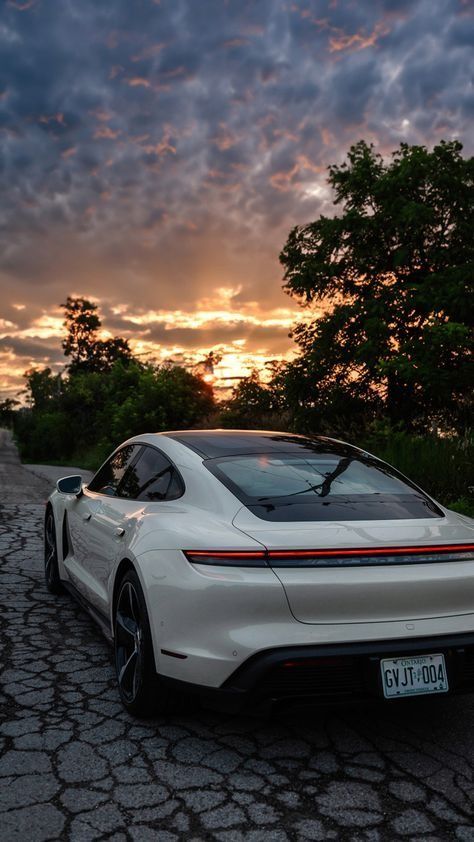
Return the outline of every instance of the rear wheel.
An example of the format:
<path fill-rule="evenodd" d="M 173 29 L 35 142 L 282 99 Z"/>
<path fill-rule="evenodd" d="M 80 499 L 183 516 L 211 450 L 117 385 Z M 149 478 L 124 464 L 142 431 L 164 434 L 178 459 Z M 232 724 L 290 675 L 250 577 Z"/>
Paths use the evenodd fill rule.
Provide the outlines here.
<path fill-rule="evenodd" d="M 44 550 L 45 580 L 47 588 L 52 594 L 59 594 L 63 590 L 59 574 L 59 572 L 56 533 L 54 515 L 51 507 L 47 513 L 45 522 L 44 537 Z"/>
<path fill-rule="evenodd" d="M 176 698 L 156 674 L 149 620 L 144 597 L 138 576 L 134 570 L 129 570 L 120 582 L 115 609 L 114 624 L 114 644 L 116 673 L 120 696 L 124 706 L 130 714 L 142 718 L 161 713 L 167 713 L 176 709 Z"/>

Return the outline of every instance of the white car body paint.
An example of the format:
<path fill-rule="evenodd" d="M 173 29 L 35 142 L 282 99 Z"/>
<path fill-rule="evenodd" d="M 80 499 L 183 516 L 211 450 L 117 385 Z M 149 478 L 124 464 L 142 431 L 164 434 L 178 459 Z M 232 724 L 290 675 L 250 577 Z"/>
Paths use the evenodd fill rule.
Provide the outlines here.
<path fill-rule="evenodd" d="M 189 563 L 182 550 L 220 550 L 247 551 L 267 549 L 361 548 L 474 543 L 474 522 L 441 507 L 445 517 L 412 520 L 299 523 L 266 522 L 255 515 L 203 465 L 203 457 L 166 433 L 136 436 L 125 444 L 147 444 L 159 449 L 174 463 L 183 479 L 186 491 L 178 499 L 159 502 L 141 502 L 93 492 L 84 486 L 82 496 L 67 495 L 54 491 L 48 500 L 54 511 L 57 536 L 63 535 L 64 517 L 67 513 L 69 552 L 64 554 L 62 540 L 58 545 L 60 579 L 71 583 L 86 601 L 105 617 L 113 633 L 113 596 L 119 564 L 127 558 L 140 577 L 149 615 L 156 667 L 160 674 L 207 687 L 219 688 L 248 657 L 278 647 L 411 639 L 421 637 L 474 633 L 474 560 L 359 567 L 289 568 L 221 566 Z M 162 648 L 187 657 L 177 658 L 162 655 Z"/>

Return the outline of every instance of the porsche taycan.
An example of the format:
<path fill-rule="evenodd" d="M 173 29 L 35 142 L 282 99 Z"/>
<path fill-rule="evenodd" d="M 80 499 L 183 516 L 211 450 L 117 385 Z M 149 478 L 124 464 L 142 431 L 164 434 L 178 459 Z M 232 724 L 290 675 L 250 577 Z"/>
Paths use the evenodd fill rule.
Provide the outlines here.
<path fill-rule="evenodd" d="M 113 645 L 119 695 L 128 712 L 140 716 L 173 711 L 182 699 L 198 698 L 226 710 L 259 710 L 279 703 L 378 698 L 390 704 L 407 697 L 474 690 L 474 520 L 448 510 L 393 468 L 356 446 L 327 438 L 258 431 L 195 430 L 139 435 L 119 446 L 86 486 L 80 476 L 62 478 L 47 502 L 45 517 L 45 579 L 51 593 L 66 589 L 91 613 Z"/>

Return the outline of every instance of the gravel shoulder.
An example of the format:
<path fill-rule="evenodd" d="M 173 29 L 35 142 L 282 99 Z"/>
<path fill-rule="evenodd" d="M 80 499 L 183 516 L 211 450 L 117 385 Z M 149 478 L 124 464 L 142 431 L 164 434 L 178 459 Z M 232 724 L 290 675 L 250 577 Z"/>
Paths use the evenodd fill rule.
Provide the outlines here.
<path fill-rule="evenodd" d="M 74 467 L 64 466 L 34 465 L 26 465 L 21 463 L 11 432 L 1 427 L 0 432 L 0 490 L 2 501 L 6 504 L 44 503 L 54 488 L 57 479 L 74 474 L 81 474 L 87 483 L 92 477 L 92 472 Z"/>

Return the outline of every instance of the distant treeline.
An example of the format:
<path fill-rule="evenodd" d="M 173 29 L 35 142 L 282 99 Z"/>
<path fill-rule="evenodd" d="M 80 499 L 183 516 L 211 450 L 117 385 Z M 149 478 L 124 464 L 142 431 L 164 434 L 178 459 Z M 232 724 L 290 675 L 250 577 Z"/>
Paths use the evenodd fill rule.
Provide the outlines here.
<path fill-rule="evenodd" d="M 61 379 L 52 375 L 48 370 L 29 372 L 27 376 L 32 405 L 12 413 L 14 431 L 23 460 L 36 463 L 72 464 L 95 470 L 116 446 L 130 436 L 140 433 L 194 427 L 227 427 L 286 430 L 296 432 L 332 435 L 355 443 L 395 466 L 444 503 L 474 517 L 474 441 L 468 431 L 463 436 L 407 431 L 375 417 L 362 427 L 342 418 L 312 426 L 313 411 L 305 424 L 303 417 L 271 404 L 277 399 L 269 386 L 259 383 L 255 375 L 241 383 L 227 402 L 216 404 L 210 386 L 201 378 L 179 367 L 153 367 L 131 362 L 116 361 L 108 372 L 81 372 Z"/>
<path fill-rule="evenodd" d="M 88 370 L 87 356 L 79 366 L 77 359 L 65 375 L 54 375 L 50 369 L 33 369 L 25 373 L 28 406 L 15 410 L 9 402 L 0 421 L 12 424 L 22 457 L 26 462 L 72 464 L 95 470 L 115 447 L 127 438 L 140 433 L 194 427 L 227 427 L 286 430 L 295 432 L 331 435 L 354 442 L 396 466 L 443 502 L 473 517 L 474 449 L 472 438 L 466 430 L 464 436 L 455 433 L 439 435 L 420 430 L 408 430 L 401 424 L 392 424 L 372 410 L 352 416 L 347 413 L 322 413 L 317 424 L 314 407 L 293 406 L 286 393 L 282 368 L 270 382 L 263 383 L 255 372 L 235 387 L 229 400 L 219 403 L 215 402 L 212 387 L 199 376 L 177 366 L 157 366 L 140 363 L 130 355 L 99 365 L 96 359 L 92 370 Z M 95 306 L 82 299 L 83 309 Z"/>

